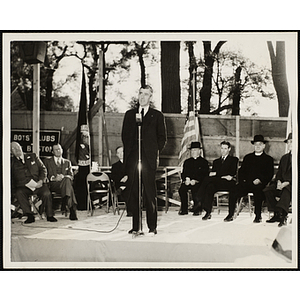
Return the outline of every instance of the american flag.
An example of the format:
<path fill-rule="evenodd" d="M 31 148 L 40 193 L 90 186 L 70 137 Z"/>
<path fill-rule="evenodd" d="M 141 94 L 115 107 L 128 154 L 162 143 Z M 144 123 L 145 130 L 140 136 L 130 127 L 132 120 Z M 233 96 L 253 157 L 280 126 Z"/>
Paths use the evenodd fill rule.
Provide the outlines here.
<path fill-rule="evenodd" d="M 182 166 L 185 160 L 190 157 L 189 147 L 191 143 L 192 142 L 196 141 L 200 141 L 200 133 L 198 119 L 195 115 L 195 111 L 190 111 L 188 115 L 188 118 L 185 125 L 184 130 L 184 134 L 181 143 L 181 150 L 179 154 L 179 166 Z M 203 156 L 203 152 L 201 148 L 201 156 Z"/>

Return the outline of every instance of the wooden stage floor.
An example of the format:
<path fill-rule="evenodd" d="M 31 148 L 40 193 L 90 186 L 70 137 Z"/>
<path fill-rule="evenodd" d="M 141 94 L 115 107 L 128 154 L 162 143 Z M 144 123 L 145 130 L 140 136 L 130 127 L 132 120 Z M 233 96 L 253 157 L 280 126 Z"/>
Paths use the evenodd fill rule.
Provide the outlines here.
<path fill-rule="evenodd" d="M 178 207 L 171 206 L 168 212 L 158 211 L 158 234 L 154 236 L 149 235 L 145 224 L 145 212 L 143 212 L 143 227 L 144 235 L 135 237 L 127 233 L 131 226 L 131 218 L 121 214 L 106 213 L 105 208 L 97 209 L 92 217 L 87 215 L 86 211 L 78 211 L 78 221 L 71 221 L 56 211 L 58 222 L 52 223 L 36 218 L 36 222 L 28 225 L 23 224 L 25 218 L 19 219 L 13 219 L 10 225 L 11 237 L 11 251 L 6 265 L 10 268 L 57 268 L 72 269 L 76 268 L 115 269 L 151 269 L 172 269 L 176 268 L 199 269 L 249 269 L 256 268 L 260 269 L 277 268 L 296 268 L 296 258 L 289 262 L 276 253 L 272 248 L 272 244 L 281 229 L 276 224 L 270 224 L 265 222 L 268 218 L 268 214 L 263 214 L 263 222 L 258 224 L 252 223 L 254 216 L 250 217 L 249 212 L 243 212 L 232 222 L 227 223 L 222 220 L 227 214 L 225 206 L 219 215 L 216 211 L 212 213 L 212 219 L 203 222 L 202 216 L 194 216 L 190 213 L 184 216 L 178 216 Z M 292 229 L 293 224 L 289 224 L 285 227 Z"/>

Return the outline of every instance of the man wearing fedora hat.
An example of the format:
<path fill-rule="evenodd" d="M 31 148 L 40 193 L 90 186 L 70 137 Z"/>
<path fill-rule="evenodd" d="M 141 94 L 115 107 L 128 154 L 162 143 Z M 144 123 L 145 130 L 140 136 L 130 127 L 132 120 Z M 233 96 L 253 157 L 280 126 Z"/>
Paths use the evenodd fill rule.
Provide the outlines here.
<path fill-rule="evenodd" d="M 255 218 L 253 222 L 257 223 L 261 222 L 261 213 L 262 203 L 265 198 L 263 190 L 273 177 L 274 169 L 274 165 L 273 158 L 264 152 L 266 140 L 265 142 L 263 135 L 255 135 L 253 141 L 250 142 L 254 145 L 254 152 L 247 154 L 244 158 L 241 167 L 238 172 L 238 184 L 230 191 L 229 196 L 229 212 L 228 216 L 223 220 L 227 222 L 233 221 L 233 217 L 237 200 L 244 196 L 246 196 L 249 192 L 253 193 L 255 210 Z"/>
<path fill-rule="evenodd" d="M 280 227 L 286 225 L 289 208 L 291 200 L 292 174 L 292 133 L 290 133 L 287 139 L 283 142 L 287 143 L 288 151 L 280 160 L 279 167 L 274 181 L 272 181 L 270 185 L 265 188 L 264 191 L 269 212 L 275 212 L 272 218 L 266 221 L 266 222 L 270 223 L 279 222 L 278 226 Z M 280 200 L 277 202 L 276 198 Z"/>
<path fill-rule="evenodd" d="M 199 200 L 197 196 L 198 191 L 204 178 L 209 174 L 209 168 L 208 161 L 200 156 L 200 152 L 201 148 L 200 142 L 192 142 L 189 148 L 191 152 L 191 157 L 185 160 L 183 164 L 183 170 L 181 175 L 182 183 L 179 189 L 179 193 L 181 200 L 181 207 L 178 215 L 184 215 L 188 214 L 188 191 L 191 190 L 194 203 L 194 207 L 198 206 Z"/>

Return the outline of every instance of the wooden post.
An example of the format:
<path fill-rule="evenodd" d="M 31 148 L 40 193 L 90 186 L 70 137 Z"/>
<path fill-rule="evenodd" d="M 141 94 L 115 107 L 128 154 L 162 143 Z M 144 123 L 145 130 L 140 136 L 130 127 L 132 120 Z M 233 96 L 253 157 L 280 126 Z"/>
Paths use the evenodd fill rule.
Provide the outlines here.
<path fill-rule="evenodd" d="M 39 156 L 39 151 L 40 131 L 40 65 L 40 63 L 33 64 L 33 128 L 32 126 L 33 132 L 33 153 L 36 153 L 37 156 Z"/>
<path fill-rule="evenodd" d="M 239 160 L 240 158 L 240 116 L 238 115 L 236 115 L 236 156 Z"/>
<path fill-rule="evenodd" d="M 103 144 L 102 140 L 103 136 L 103 123 L 102 119 L 103 113 L 103 106 L 102 104 L 99 108 L 99 113 L 98 111 L 99 116 L 99 120 L 98 124 L 99 128 L 98 141 L 98 162 L 101 167 L 103 164 Z M 98 101 L 101 101 L 103 104 L 103 51 L 99 49 L 99 54 L 98 73 L 99 86 L 98 93 Z"/>
<path fill-rule="evenodd" d="M 193 110 L 195 113 L 196 99 L 196 89 L 195 87 L 196 83 L 196 79 L 195 77 L 196 73 L 195 69 L 191 72 L 193 73 L 192 86 L 192 104 Z"/>

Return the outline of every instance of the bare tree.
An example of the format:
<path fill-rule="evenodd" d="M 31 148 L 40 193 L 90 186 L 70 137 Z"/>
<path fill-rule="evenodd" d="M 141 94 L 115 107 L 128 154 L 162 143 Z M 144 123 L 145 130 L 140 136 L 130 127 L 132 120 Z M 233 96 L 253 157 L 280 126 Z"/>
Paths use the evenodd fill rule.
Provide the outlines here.
<path fill-rule="evenodd" d="M 211 41 L 203 41 L 204 51 L 204 57 L 205 69 L 203 79 L 203 85 L 200 91 L 200 98 L 201 104 L 199 113 L 202 114 L 209 114 L 210 112 L 210 102 L 212 90 L 212 79 L 213 67 L 215 60 L 216 54 L 217 56 L 222 46 L 227 41 L 219 41 L 213 51 L 212 52 L 211 45 Z"/>
<path fill-rule="evenodd" d="M 272 77 L 278 100 L 278 104 L 279 114 L 280 117 L 287 117 L 288 115 L 290 98 L 289 97 L 287 77 L 286 70 L 285 45 L 285 41 L 276 41 L 276 55 L 275 53 L 272 42 L 268 40 L 267 44 L 270 56 L 272 69 Z"/>

